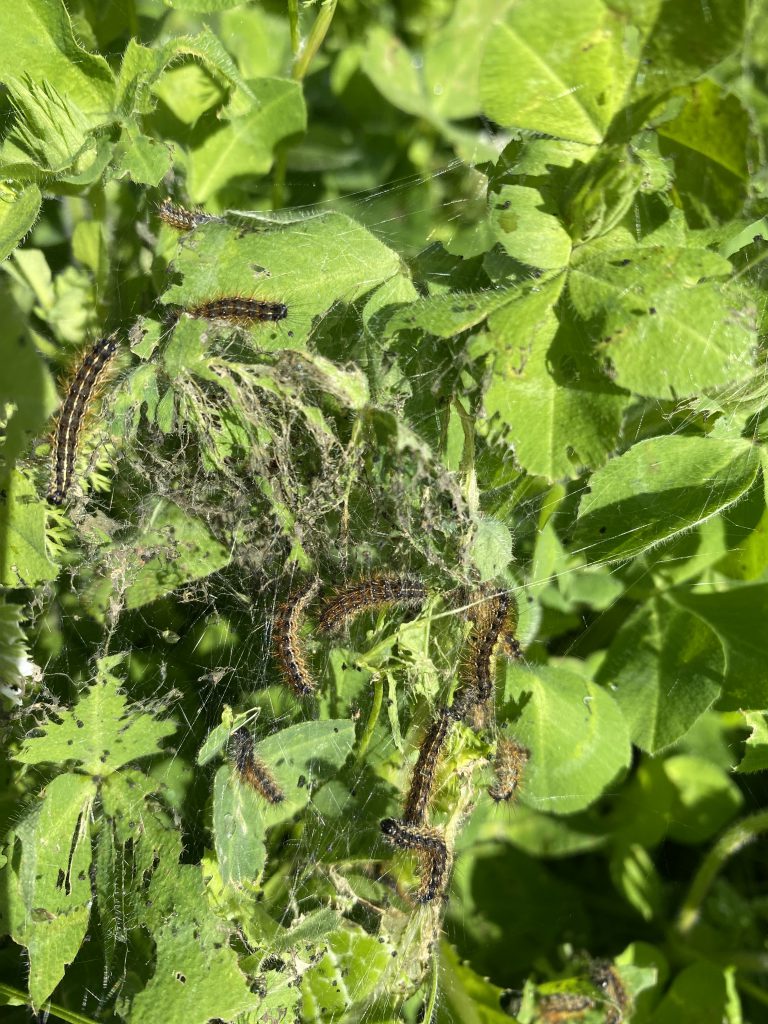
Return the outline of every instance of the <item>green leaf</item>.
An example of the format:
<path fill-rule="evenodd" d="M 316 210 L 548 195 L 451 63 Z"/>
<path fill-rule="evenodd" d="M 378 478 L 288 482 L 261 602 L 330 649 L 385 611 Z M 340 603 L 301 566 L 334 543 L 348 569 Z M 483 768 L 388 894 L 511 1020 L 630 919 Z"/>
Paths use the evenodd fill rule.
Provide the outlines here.
<path fill-rule="evenodd" d="M 131 1024 L 207 1024 L 213 1018 L 231 1020 L 239 1014 L 258 1009 L 259 997 L 250 991 L 245 977 L 239 969 L 235 952 L 224 942 L 225 934 L 218 944 L 202 943 L 195 923 L 182 920 L 169 922 L 153 933 L 156 949 L 156 961 L 154 973 L 147 984 L 133 999 L 127 1021 Z"/>
<path fill-rule="evenodd" d="M 577 4 L 564 4 L 554 0 L 524 0 L 514 5 L 490 36 L 481 67 L 480 86 L 484 112 L 502 125 L 535 131 L 578 142 L 597 144 L 602 140 L 613 117 L 620 109 L 638 63 L 639 53 L 636 34 L 626 31 L 625 15 L 598 0 L 585 0 Z"/>
<path fill-rule="evenodd" d="M 188 191 L 193 202 L 205 202 L 233 178 L 245 175 L 263 175 L 272 167 L 275 145 L 282 139 L 306 129 L 306 111 L 300 84 L 291 80 L 276 78 L 267 78 L 254 81 L 251 86 L 257 100 L 254 109 L 245 114 L 230 117 L 225 126 L 208 136 L 200 146 L 192 150 L 189 157 Z"/>
<path fill-rule="evenodd" d="M 126 126 L 114 156 L 114 171 L 117 178 L 127 175 L 136 183 L 157 186 L 170 168 L 173 160 L 173 150 L 170 146 L 144 135 L 132 126 Z"/>
<path fill-rule="evenodd" d="M 175 732 L 177 727 L 171 720 L 160 721 L 148 713 L 129 707 L 127 699 L 118 689 L 118 680 L 108 672 L 109 664 L 104 662 L 101 667 L 104 679 L 85 690 L 73 710 L 60 712 L 57 720 L 43 725 L 44 735 L 27 739 L 15 759 L 26 764 L 78 762 L 87 773 L 103 777 L 132 761 L 159 753 L 161 740 Z"/>
<path fill-rule="evenodd" d="M 42 196 L 37 185 L 29 185 L 17 193 L 4 192 L 0 197 L 0 261 L 5 259 L 16 247 L 33 226 L 39 214 L 42 203 Z"/>
<path fill-rule="evenodd" d="M 632 741 L 642 749 L 654 754 L 680 739 L 719 696 L 725 662 L 722 647 L 715 633 L 699 618 L 661 597 L 642 604 L 620 629 L 598 671 L 597 682 L 608 686 L 628 722 Z"/>
<path fill-rule="evenodd" d="M 443 26 L 429 36 L 424 51 L 424 79 L 433 110 L 440 116 L 450 120 L 458 120 L 478 116 L 482 109 L 479 76 L 482 55 L 488 38 L 495 30 L 495 23 L 510 4 L 511 0 L 457 0 L 449 18 Z"/>
<path fill-rule="evenodd" d="M 440 986 L 435 1024 L 449 1024 L 453 1021 L 461 1020 L 463 1024 L 509 1024 L 510 1016 L 501 1009 L 504 991 L 480 976 L 466 963 L 461 961 L 454 948 L 443 941 L 440 946 L 439 982 Z"/>
<path fill-rule="evenodd" d="M 22 844 L 18 869 L 8 867 L 11 883 L 9 912 L 13 939 L 27 948 L 29 959 L 29 991 L 33 1006 L 40 1007 L 64 976 L 65 967 L 73 961 L 85 937 L 90 914 L 91 891 L 88 875 L 91 859 L 89 824 L 91 808 L 96 792 L 93 780 L 88 777 L 63 774 L 48 783 L 37 806 L 14 830 L 11 843 Z"/>
<path fill-rule="evenodd" d="M 726 982 L 723 969 L 709 962 L 701 962 L 685 967 L 675 979 L 650 1019 L 649 1024 L 721 1024 L 726 1018 L 725 1013 L 727 998 Z"/>
<path fill-rule="evenodd" d="M 349 926 L 330 933 L 327 937 L 327 950 L 322 959 L 305 973 L 302 982 L 302 1019 L 309 1024 L 322 1024 L 343 1014 L 354 1014 L 357 1008 L 362 1008 L 380 985 L 392 963 L 394 949 L 380 938 L 366 933 L 360 926 Z"/>
<path fill-rule="evenodd" d="M 167 6 L 179 10 L 201 12 L 208 13 L 218 11 L 223 11 L 241 4 L 243 0 L 164 0 Z"/>
<path fill-rule="evenodd" d="M 508 527 L 497 519 L 489 517 L 482 517 L 477 520 L 471 551 L 471 557 L 482 582 L 499 576 L 509 564 L 512 558 L 512 536 Z"/>
<path fill-rule="evenodd" d="M 101 56 L 90 53 L 76 42 L 69 16 L 62 0 L 16 0 L 11 4 L 0 4 L 0 38 L 7 41 L 0 54 L 0 80 L 7 83 L 9 78 L 27 75 L 32 81 L 46 84 L 66 98 L 69 103 L 89 115 L 90 123 L 105 122 L 113 108 L 114 80 L 107 61 Z"/>
<path fill-rule="evenodd" d="M 617 384 L 637 393 L 657 397 L 678 397 L 748 378 L 754 369 L 756 337 L 756 311 L 752 297 L 741 288 L 711 279 L 731 272 L 730 264 L 721 256 L 704 249 L 650 247 L 616 250 L 589 259 L 589 247 L 584 248 L 582 257 L 571 269 L 568 292 L 577 312 L 584 318 L 599 320 L 600 352 L 611 362 Z"/>
<path fill-rule="evenodd" d="M 562 276 L 522 295 L 490 317 L 488 340 L 496 354 L 484 405 L 487 416 L 498 417 L 507 438 L 514 445 L 516 459 L 529 473 L 541 475 L 551 480 L 579 475 L 583 467 L 600 466 L 614 446 L 618 437 L 625 397 L 584 361 L 578 338 L 563 335 L 563 344 L 552 354 L 558 323 L 553 308 L 564 282 Z M 573 372 L 574 361 L 585 371 L 577 375 Z"/>
<path fill-rule="evenodd" d="M 665 436 L 642 441 L 592 475 L 589 492 L 581 500 L 572 550 L 584 554 L 590 562 L 615 561 L 631 557 L 691 529 L 736 502 L 754 484 L 759 466 L 759 453 L 749 441 L 688 436 Z"/>
<path fill-rule="evenodd" d="M 737 767 L 737 771 L 748 773 L 765 770 L 768 766 L 768 712 L 744 712 L 745 723 L 750 729 L 750 734 L 746 741 L 744 756 Z"/>
<path fill-rule="evenodd" d="M 127 584 L 124 593 L 125 607 L 133 609 L 141 607 L 187 583 L 214 573 L 229 563 L 231 553 L 228 548 L 214 538 L 203 522 L 186 514 L 175 504 L 165 499 L 155 503 L 146 525 L 128 545 L 118 544 L 109 552 L 110 557 L 120 560 L 124 567 L 128 556 L 131 571 L 126 574 Z M 105 577 L 90 590 L 89 601 L 97 607 L 105 607 L 113 590 L 113 579 Z M 148 549 L 154 553 L 146 560 L 141 554 Z"/>
<path fill-rule="evenodd" d="M 680 589 L 675 591 L 674 599 L 677 604 L 689 610 L 706 622 L 718 635 L 725 651 L 726 667 L 721 704 L 723 708 L 735 710 L 762 709 L 768 707 L 768 641 L 763 626 L 768 610 L 768 584 L 760 583 L 714 593 L 699 593 Z"/>
<path fill-rule="evenodd" d="M 565 669 L 547 665 L 530 671 L 510 665 L 507 669 L 501 720 L 511 722 L 515 738 L 531 751 L 521 791 L 522 802 L 536 809 L 558 814 L 570 814 L 588 807 L 628 767 L 631 751 L 627 727 L 621 712 L 610 695 L 592 682 Z"/>
<path fill-rule="evenodd" d="M 557 207 L 553 200 L 546 199 L 537 189 L 520 185 L 504 185 L 491 196 L 488 220 L 494 237 L 511 257 L 527 265 L 545 270 L 561 268 L 568 264 L 571 252 L 572 241 L 557 215 Z"/>
<path fill-rule="evenodd" d="M 301 723 L 287 728 L 255 745 L 255 756 L 265 764 L 285 797 L 279 804 L 269 805 L 260 794 L 238 779 L 233 769 L 227 766 L 220 768 L 215 778 L 213 808 L 215 842 L 218 861 L 224 883 L 240 885 L 257 885 L 265 860 L 264 837 L 267 829 L 281 822 L 289 820 L 309 802 L 314 787 L 334 775 L 352 750 L 355 732 L 353 723 L 347 719 Z"/>
<path fill-rule="evenodd" d="M 45 526 L 47 509 L 44 501 L 40 500 L 32 483 L 27 476 L 14 469 L 6 479 L 0 498 L 0 584 L 4 586 L 31 586 L 57 577 L 57 566 L 48 556 L 46 548 Z"/>
<path fill-rule="evenodd" d="M 202 225 L 181 249 L 173 265 L 184 281 L 164 292 L 163 301 L 188 307 L 197 305 L 217 295 L 239 294 L 287 304 L 287 319 L 268 326 L 258 325 L 251 329 L 259 339 L 261 347 L 303 348 L 317 317 L 327 312 L 335 302 L 351 303 L 378 285 L 403 271 L 399 258 L 363 227 L 342 214 L 328 214 L 282 230 L 240 235 L 231 228 L 218 224 Z M 278 342 L 269 344 L 266 335 L 267 330 Z"/>
<path fill-rule="evenodd" d="M 669 807 L 669 837 L 680 843 L 695 844 L 704 842 L 712 838 L 738 813 L 744 802 L 741 792 L 726 772 L 709 761 L 692 755 L 681 754 L 670 758 L 664 764 L 664 772 L 675 788 L 675 797 Z"/>

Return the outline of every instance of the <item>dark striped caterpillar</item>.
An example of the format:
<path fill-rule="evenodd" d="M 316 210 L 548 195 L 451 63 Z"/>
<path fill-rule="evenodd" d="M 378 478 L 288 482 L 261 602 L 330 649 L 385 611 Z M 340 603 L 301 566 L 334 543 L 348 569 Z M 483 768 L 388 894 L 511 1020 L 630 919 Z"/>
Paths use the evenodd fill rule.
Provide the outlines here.
<path fill-rule="evenodd" d="M 624 984 L 615 967 L 610 961 L 602 960 L 595 960 L 591 964 L 589 973 L 592 984 L 603 993 L 608 1004 L 605 1017 L 605 1024 L 619 1024 L 624 1018 L 624 1013 L 628 1006 L 629 1002 Z"/>
<path fill-rule="evenodd" d="M 488 787 L 488 793 L 495 802 L 508 801 L 515 795 L 519 788 L 524 770 L 531 753 L 524 747 L 512 739 L 503 738 L 498 741 L 494 765 L 495 779 L 494 784 Z"/>
<path fill-rule="evenodd" d="M 447 847 L 441 833 L 437 829 L 407 823 L 391 818 L 381 820 L 380 827 L 385 838 L 390 844 L 406 849 L 414 850 L 420 855 L 422 868 L 420 886 L 415 897 L 416 902 L 423 903 L 430 902 L 442 893 L 444 889 L 447 869 Z"/>
<path fill-rule="evenodd" d="M 293 592 L 281 607 L 274 621 L 272 637 L 273 653 L 280 672 L 284 680 L 298 697 L 310 696 L 316 689 L 307 666 L 306 657 L 299 634 L 301 619 L 306 608 L 317 594 L 320 584 L 318 579 L 314 579 Z"/>
<path fill-rule="evenodd" d="M 510 601 L 509 595 L 503 591 L 498 591 L 482 600 L 473 616 L 473 629 L 468 646 L 468 650 L 462 669 L 462 683 L 451 705 L 451 713 L 456 719 L 463 718 L 474 707 L 486 703 L 493 692 L 494 680 L 494 653 L 507 620 Z"/>
<path fill-rule="evenodd" d="M 279 321 L 286 318 L 288 311 L 286 304 L 236 296 L 218 298 L 184 310 L 188 316 L 199 319 L 216 320 L 237 323 L 245 323 Z"/>
<path fill-rule="evenodd" d="M 325 632 L 335 631 L 358 614 L 395 605 L 411 607 L 421 607 L 427 596 L 426 587 L 420 580 L 407 576 L 380 575 L 357 581 L 338 589 L 334 593 L 325 603 L 318 620 L 318 627 Z"/>
<path fill-rule="evenodd" d="M 407 824 L 419 824 L 423 822 L 432 792 L 436 769 L 442 748 L 454 719 L 447 708 L 441 708 L 436 715 L 421 744 L 418 757 L 412 773 L 410 786 L 404 806 L 403 819 Z"/>
<path fill-rule="evenodd" d="M 568 1022 L 581 1020 L 586 1012 L 596 1006 L 595 1000 L 588 995 L 573 993 L 555 992 L 539 995 L 537 1002 L 537 1019 L 541 1020 L 543 1024 L 564 1024 Z"/>
<path fill-rule="evenodd" d="M 284 795 L 267 768 L 255 755 L 253 738 L 248 730 L 244 727 L 240 727 L 232 735 L 230 741 L 230 753 L 233 760 L 236 773 L 241 781 L 261 794 L 269 803 L 274 804 L 282 802 Z"/>
<path fill-rule="evenodd" d="M 53 439 L 51 481 L 47 497 L 49 503 L 58 507 L 62 504 L 72 484 L 79 437 L 86 412 L 107 367 L 118 347 L 118 336 L 114 334 L 99 339 L 83 359 L 75 373 L 60 411 Z"/>
<path fill-rule="evenodd" d="M 179 231 L 189 231 L 203 223 L 219 220 L 218 218 L 198 210 L 192 211 L 174 203 L 170 198 L 166 197 L 161 203 L 158 209 L 158 215 L 163 222 Z"/>

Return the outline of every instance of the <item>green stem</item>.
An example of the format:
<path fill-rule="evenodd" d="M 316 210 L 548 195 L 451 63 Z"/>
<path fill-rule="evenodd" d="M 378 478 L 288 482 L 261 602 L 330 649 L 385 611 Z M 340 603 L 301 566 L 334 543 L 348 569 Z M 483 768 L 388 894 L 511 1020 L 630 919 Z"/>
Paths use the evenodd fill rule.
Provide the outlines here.
<path fill-rule="evenodd" d="M 298 4 L 298 0 L 288 0 L 288 10 L 292 53 L 295 59 L 298 54 L 300 46 L 299 11 Z"/>
<path fill-rule="evenodd" d="M 356 764 L 361 763 L 367 751 L 376 726 L 383 702 L 384 687 L 383 676 L 381 673 L 376 673 L 373 680 L 374 684 L 371 709 L 364 729 L 360 739 L 356 756 Z"/>
<path fill-rule="evenodd" d="M 315 20 L 303 48 L 295 61 L 291 77 L 298 81 L 303 80 L 328 31 L 336 9 L 337 0 L 323 0 L 322 7 Z"/>
<path fill-rule="evenodd" d="M 431 1024 L 436 1006 L 438 991 L 440 950 L 439 943 L 435 941 L 432 956 L 432 966 L 429 992 L 422 1020 L 422 1024 Z"/>
<path fill-rule="evenodd" d="M 44 1014 L 50 1015 L 70 1024 L 95 1024 L 93 1019 L 71 1010 L 59 1006 L 53 1003 L 49 1003 L 40 1009 Z M 20 1005 L 30 1006 L 30 996 L 22 990 L 17 989 L 0 981 L 0 995 L 20 1001 Z"/>
<path fill-rule="evenodd" d="M 743 991 L 762 1004 L 768 1006 L 768 993 L 762 988 L 737 974 L 736 981 L 737 986 Z"/>
<path fill-rule="evenodd" d="M 681 935 L 685 935 L 691 930 L 698 920 L 702 904 L 716 877 L 730 857 L 737 853 L 761 834 L 768 831 L 768 812 L 758 812 L 740 822 L 725 832 L 705 857 L 692 883 L 678 914 L 677 929 Z"/>

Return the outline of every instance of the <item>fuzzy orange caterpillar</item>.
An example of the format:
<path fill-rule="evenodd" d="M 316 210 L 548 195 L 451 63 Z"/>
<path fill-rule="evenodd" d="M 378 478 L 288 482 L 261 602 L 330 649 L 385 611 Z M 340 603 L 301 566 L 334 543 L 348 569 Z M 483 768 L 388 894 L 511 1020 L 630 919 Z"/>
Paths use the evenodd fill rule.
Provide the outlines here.
<path fill-rule="evenodd" d="M 215 321 L 219 320 L 238 324 L 260 322 L 280 321 L 286 318 L 288 310 L 285 304 L 237 296 L 229 296 L 217 298 L 184 310 L 190 317 Z"/>
<path fill-rule="evenodd" d="M 190 231 L 201 224 L 220 219 L 198 210 L 192 211 L 172 202 L 167 196 L 161 203 L 158 209 L 158 215 L 162 221 L 178 231 Z"/>
<path fill-rule="evenodd" d="M 300 697 L 310 696 L 316 689 L 308 668 L 305 654 L 299 632 L 303 614 L 319 590 L 319 579 L 313 579 L 308 583 L 294 591 L 280 609 L 274 621 L 272 637 L 273 653 L 280 672 L 287 685 Z"/>
<path fill-rule="evenodd" d="M 118 347 L 117 334 L 99 339 L 88 353 L 84 356 L 73 377 L 59 414 L 53 438 L 51 480 L 47 499 L 50 504 L 58 506 L 62 504 L 72 484 L 78 443 L 82 425 L 90 403 L 96 393 L 108 366 Z"/>
<path fill-rule="evenodd" d="M 381 821 L 380 826 L 383 835 L 390 844 L 406 849 L 414 850 L 419 854 L 422 866 L 421 884 L 415 898 L 417 902 L 424 903 L 430 902 L 444 892 L 447 868 L 447 848 L 443 835 L 436 829 L 412 824 L 389 818 Z"/>
<path fill-rule="evenodd" d="M 269 803 L 274 804 L 282 802 L 284 795 L 265 765 L 255 756 L 253 738 L 246 728 L 241 727 L 232 734 L 230 742 L 230 750 L 236 772 L 241 781 L 261 794 Z"/>
<path fill-rule="evenodd" d="M 404 821 L 409 824 L 421 824 L 424 819 L 433 788 L 436 769 L 441 751 L 453 721 L 453 717 L 447 708 L 440 708 L 421 743 L 417 760 L 413 770 L 409 791 L 406 798 L 403 816 Z"/>
<path fill-rule="evenodd" d="M 519 789 L 524 770 L 531 753 L 524 747 L 512 739 L 503 738 L 498 741 L 494 765 L 495 781 L 488 789 L 489 794 L 495 802 L 509 801 Z"/>
<path fill-rule="evenodd" d="M 335 631 L 360 613 L 397 605 L 412 607 L 421 607 L 427 596 L 426 587 L 421 581 L 409 576 L 381 575 L 356 581 L 337 589 L 325 603 L 318 620 L 318 627 L 325 632 Z"/>

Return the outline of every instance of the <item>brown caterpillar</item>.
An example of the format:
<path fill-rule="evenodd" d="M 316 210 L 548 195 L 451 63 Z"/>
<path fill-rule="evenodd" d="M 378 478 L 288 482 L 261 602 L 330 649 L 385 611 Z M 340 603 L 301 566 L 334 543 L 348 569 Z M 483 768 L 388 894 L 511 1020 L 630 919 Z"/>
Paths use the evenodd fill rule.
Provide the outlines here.
<path fill-rule="evenodd" d="M 455 696 L 450 710 L 454 718 L 463 718 L 474 706 L 486 703 L 493 692 L 494 676 L 494 654 L 508 615 L 510 598 L 506 592 L 498 592 L 485 598 L 472 616 L 474 625 L 462 671 L 463 683 Z"/>
<path fill-rule="evenodd" d="M 277 303 L 250 298 L 233 296 L 218 298 L 185 310 L 188 316 L 199 319 L 216 320 L 237 323 L 245 323 L 279 321 L 286 318 L 288 311 L 287 306 L 281 303 Z"/>
<path fill-rule="evenodd" d="M 442 748 L 454 719 L 447 708 L 441 708 L 426 733 L 420 747 L 418 757 L 413 770 L 409 791 L 405 802 L 403 818 L 407 824 L 419 824 L 423 822 L 432 791 L 436 769 Z"/>
<path fill-rule="evenodd" d="M 118 348 L 117 334 L 99 339 L 92 348 L 83 358 L 75 373 L 60 411 L 53 437 L 51 479 L 47 499 L 50 504 L 60 506 L 64 501 L 72 483 L 79 436 L 88 406 L 109 363 Z"/>
<path fill-rule="evenodd" d="M 307 666 L 306 657 L 299 634 L 301 619 L 306 608 L 318 592 L 320 584 L 318 579 L 314 579 L 293 592 L 281 607 L 274 621 L 272 637 L 273 653 L 280 672 L 287 685 L 300 697 L 310 696 L 315 690 L 315 686 Z"/>
<path fill-rule="evenodd" d="M 255 756 L 253 738 L 246 728 L 240 727 L 232 734 L 230 742 L 230 751 L 233 759 L 236 772 L 241 781 L 261 794 L 269 803 L 274 804 L 282 802 L 284 795 L 265 765 Z"/>
<path fill-rule="evenodd" d="M 415 850 L 420 855 L 422 864 L 422 874 L 420 887 L 415 897 L 416 902 L 428 903 L 443 892 L 447 867 L 447 848 L 441 833 L 436 829 L 416 825 L 389 818 L 381 821 L 380 828 L 386 840 L 391 844 L 402 848 Z"/>
<path fill-rule="evenodd" d="M 605 1017 L 605 1024 L 619 1024 L 624 1018 L 624 1012 L 627 1008 L 629 1002 L 623 982 L 614 966 L 610 961 L 602 960 L 596 960 L 591 964 L 589 973 L 592 984 L 604 994 L 608 1007 Z"/>
<path fill-rule="evenodd" d="M 488 793 L 495 802 L 508 801 L 514 796 L 519 788 L 523 773 L 531 753 L 524 747 L 512 739 L 503 738 L 498 741 L 494 765 L 495 779 L 494 784 L 488 787 Z"/>
<path fill-rule="evenodd" d="M 541 995 L 537 1001 L 537 1007 L 539 1019 L 547 1024 L 564 1024 L 582 1017 L 589 1010 L 594 1008 L 596 1004 L 594 999 L 589 996 L 575 993 L 567 993 L 558 992 Z"/>
<path fill-rule="evenodd" d="M 318 620 L 318 627 L 325 632 L 334 631 L 360 613 L 383 608 L 392 605 L 400 605 L 419 608 L 427 598 L 426 586 L 420 580 L 407 576 L 380 575 L 357 581 L 339 589 L 326 601 Z"/>
<path fill-rule="evenodd" d="M 203 223 L 219 220 L 218 218 L 198 210 L 194 211 L 187 210 L 183 207 L 172 202 L 167 196 L 161 203 L 158 209 L 158 215 L 163 222 L 180 231 L 189 231 Z"/>

